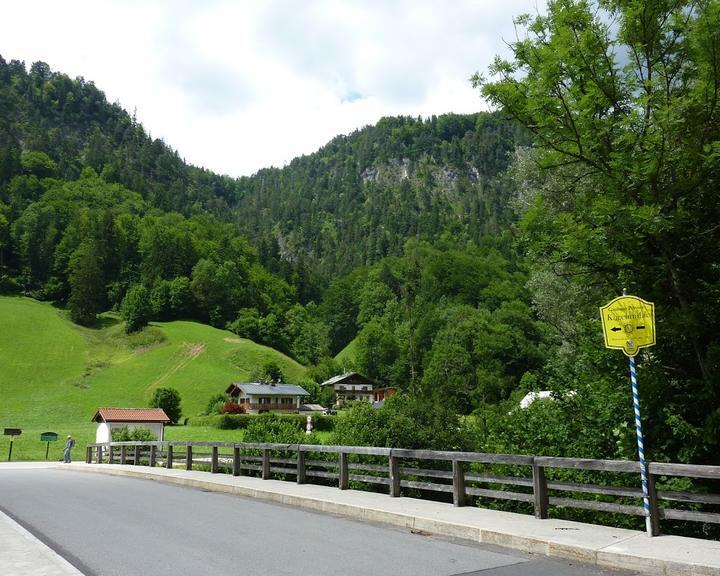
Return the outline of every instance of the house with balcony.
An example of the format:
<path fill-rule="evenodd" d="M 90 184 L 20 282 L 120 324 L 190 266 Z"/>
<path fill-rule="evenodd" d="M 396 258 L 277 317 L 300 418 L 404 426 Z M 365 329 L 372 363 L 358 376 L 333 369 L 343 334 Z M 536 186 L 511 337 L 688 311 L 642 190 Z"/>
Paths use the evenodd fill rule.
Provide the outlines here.
<path fill-rule="evenodd" d="M 356 401 L 373 402 L 373 390 L 374 382 L 368 378 L 356 372 L 349 372 L 329 379 L 321 384 L 322 387 L 332 386 L 336 395 L 336 405 L 341 406 L 352 401 Z"/>
<path fill-rule="evenodd" d="M 248 413 L 277 412 L 297 412 L 304 402 L 304 398 L 311 395 L 300 386 L 289 384 L 256 382 L 254 383 L 232 383 L 226 390 L 227 394 Z"/>

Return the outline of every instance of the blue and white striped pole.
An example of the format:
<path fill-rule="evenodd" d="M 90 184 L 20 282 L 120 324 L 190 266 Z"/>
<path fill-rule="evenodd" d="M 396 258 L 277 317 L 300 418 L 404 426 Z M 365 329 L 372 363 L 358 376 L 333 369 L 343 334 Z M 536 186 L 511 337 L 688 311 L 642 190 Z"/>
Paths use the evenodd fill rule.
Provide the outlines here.
<path fill-rule="evenodd" d="M 639 396 L 636 369 L 635 359 L 632 355 L 629 359 L 635 421 L 642 486 L 644 512 L 648 536 L 652 536 L 652 530 L 650 512 L 647 466 L 645 460 L 643 437 L 641 421 Z"/>

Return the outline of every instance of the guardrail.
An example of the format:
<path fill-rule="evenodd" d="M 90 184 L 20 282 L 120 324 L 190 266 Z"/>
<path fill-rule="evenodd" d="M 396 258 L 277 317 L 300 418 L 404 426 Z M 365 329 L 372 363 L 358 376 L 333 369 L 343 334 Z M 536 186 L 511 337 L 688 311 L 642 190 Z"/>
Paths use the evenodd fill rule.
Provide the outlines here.
<path fill-rule="evenodd" d="M 262 479 L 294 477 L 300 485 L 313 478 L 320 483 L 336 483 L 341 490 L 348 489 L 351 482 L 386 486 L 390 496 L 399 497 L 403 489 L 421 497 L 429 492 L 451 494 L 454 506 L 464 506 L 469 496 L 531 503 L 536 518 L 547 519 L 550 506 L 561 506 L 644 517 L 641 488 L 561 481 L 562 471 L 571 470 L 605 473 L 626 478 L 628 484 L 639 483 L 639 463 L 630 461 L 603 460 L 426 450 L 320 445 L 210 442 L 118 442 L 87 445 L 86 462 L 174 467 L 183 467 L 188 470 L 203 468 L 212 473 L 226 472 L 238 476 L 244 473 L 259 475 Z M 678 502 L 693 506 L 701 505 L 720 506 L 720 495 L 680 491 L 656 490 L 656 479 L 664 477 L 720 480 L 720 466 L 650 463 L 648 473 L 650 501 L 651 535 L 659 535 L 661 519 L 669 519 L 720 524 L 720 513 L 669 507 L 668 502 Z M 634 503 L 600 500 L 598 496 L 619 499 L 631 499 Z"/>

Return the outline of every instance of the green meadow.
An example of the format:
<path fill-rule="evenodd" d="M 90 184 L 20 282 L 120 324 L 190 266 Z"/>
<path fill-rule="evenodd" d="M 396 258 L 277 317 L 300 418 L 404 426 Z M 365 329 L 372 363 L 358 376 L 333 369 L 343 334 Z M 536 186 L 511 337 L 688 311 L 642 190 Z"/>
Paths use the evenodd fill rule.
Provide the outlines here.
<path fill-rule="evenodd" d="M 39 441 L 41 432 L 50 431 L 60 433 L 60 441 L 50 444 L 49 460 L 60 460 L 65 437 L 71 433 L 77 440 L 74 458 L 81 459 L 84 445 L 94 442 L 96 425 L 90 422 L 98 407 L 146 407 L 156 387 L 171 387 L 178 390 L 182 399 L 183 420 L 201 413 L 212 395 L 223 391 L 231 382 L 249 379 L 252 373 L 269 361 L 275 361 L 281 368 L 288 382 L 296 382 L 304 376 L 304 366 L 275 350 L 238 337 L 232 333 L 194 322 L 180 321 L 152 324 L 141 333 L 129 336 L 124 333 L 122 323 L 112 315 L 105 315 L 96 329 L 83 328 L 70 322 L 65 312 L 49 304 L 22 297 L 0 297 L 0 428 L 22 428 L 23 434 L 14 440 L 12 460 L 40 460 L 45 458 L 46 444 Z M 166 440 L 242 440 L 242 431 L 228 431 L 193 426 L 188 424 L 166 428 Z M 0 461 L 7 460 L 10 438 L 3 435 L 0 439 Z"/>
<path fill-rule="evenodd" d="M 357 352 L 357 339 L 353 339 L 335 356 L 335 360 L 342 366 L 344 370 L 349 366 L 350 366 L 354 363 Z"/>

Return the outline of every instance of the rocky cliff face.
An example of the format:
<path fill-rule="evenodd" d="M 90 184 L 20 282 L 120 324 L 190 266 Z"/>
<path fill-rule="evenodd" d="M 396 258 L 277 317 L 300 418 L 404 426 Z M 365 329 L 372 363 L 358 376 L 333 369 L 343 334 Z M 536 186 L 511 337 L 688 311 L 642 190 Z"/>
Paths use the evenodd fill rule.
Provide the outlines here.
<path fill-rule="evenodd" d="M 263 170 L 252 178 L 243 180 L 236 210 L 240 224 L 251 238 L 261 238 L 261 255 L 280 261 L 303 264 L 328 277 L 347 272 L 357 266 L 371 263 L 382 257 L 400 254 L 406 241 L 415 238 L 432 242 L 450 230 L 453 235 L 464 235 L 469 241 L 495 231 L 504 217 L 507 193 L 500 175 L 507 165 L 510 151 L 514 149 L 512 125 L 496 116 L 479 114 L 426 120 L 391 118 L 347 136 L 338 137 L 317 153 L 297 159 L 284 169 Z"/>

